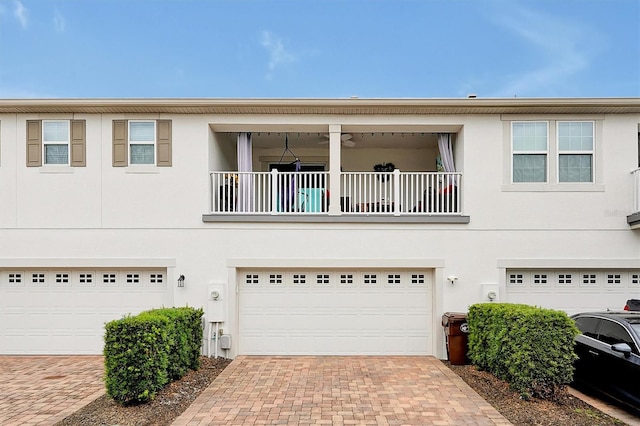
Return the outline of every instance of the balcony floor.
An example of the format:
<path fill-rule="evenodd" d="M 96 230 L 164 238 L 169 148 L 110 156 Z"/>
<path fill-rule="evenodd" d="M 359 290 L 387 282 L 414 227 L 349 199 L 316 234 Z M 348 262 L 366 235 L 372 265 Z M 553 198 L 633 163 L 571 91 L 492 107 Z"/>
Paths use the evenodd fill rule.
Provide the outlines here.
<path fill-rule="evenodd" d="M 236 222 L 289 223 L 419 223 L 466 224 L 470 223 L 470 216 L 446 214 L 436 214 L 404 215 L 358 214 L 331 215 L 325 214 L 281 214 L 277 215 L 265 214 L 203 214 L 202 218 L 203 222 Z"/>

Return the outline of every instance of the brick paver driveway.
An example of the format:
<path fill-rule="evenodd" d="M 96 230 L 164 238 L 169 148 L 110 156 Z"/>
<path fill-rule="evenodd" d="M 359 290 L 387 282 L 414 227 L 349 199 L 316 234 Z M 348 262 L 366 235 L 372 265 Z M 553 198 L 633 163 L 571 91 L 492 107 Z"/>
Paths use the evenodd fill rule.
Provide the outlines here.
<path fill-rule="evenodd" d="M 0 426 L 21 425 L 52 425 L 81 408 L 104 393 L 103 372 L 103 356 L 0 356 Z"/>
<path fill-rule="evenodd" d="M 258 356 L 241 356 L 236 358 L 175 422 L 173 426 L 218 425 L 264 425 L 281 424 L 304 425 L 347 425 L 351 424 L 392 425 L 507 425 L 511 424 L 439 360 L 433 357 L 302 356 L 298 357 Z"/>

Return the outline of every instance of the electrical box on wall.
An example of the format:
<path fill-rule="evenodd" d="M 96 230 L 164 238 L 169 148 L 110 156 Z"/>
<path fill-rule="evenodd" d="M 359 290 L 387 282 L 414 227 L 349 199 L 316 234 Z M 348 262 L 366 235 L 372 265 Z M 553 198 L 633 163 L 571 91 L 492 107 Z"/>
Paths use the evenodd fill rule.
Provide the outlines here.
<path fill-rule="evenodd" d="M 220 336 L 220 348 L 226 350 L 231 349 L 231 335 L 223 334 L 225 335 Z"/>
<path fill-rule="evenodd" d="M 221 283 L 216 284 L 211 284 L 208 286 L 207 301 L 207 322 L 225 322 L 225 285 Z"/>
<path fill-rule="evenodd" d="M 499 301 L 499 284 L 482 284 L 482 297 L 484 301 L 495 302 Z"/>

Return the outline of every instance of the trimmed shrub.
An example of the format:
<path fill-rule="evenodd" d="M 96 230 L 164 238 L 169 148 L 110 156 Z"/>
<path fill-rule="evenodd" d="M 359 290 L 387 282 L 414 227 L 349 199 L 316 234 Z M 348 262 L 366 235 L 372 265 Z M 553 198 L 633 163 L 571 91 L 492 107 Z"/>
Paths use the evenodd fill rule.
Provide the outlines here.
<path fill-rule="evenodd" d="M 148 311 L 151 313 L 163 316 L 167 318 L 169 322 L 168 332 L 169 334 L 169 342 L 168 355 L 169 359 L 168 372 L 169 380 L 175 380 L 180 378 L 190 369 L 195 370 L 199 368 L 199 359 L 201 351 L 202 339 L 202 322 L 203 310 L 185 307 L 181 308 L 165 308 Z"/>
<path fill-rule="evenodd" d="M 130 316 L 105 324 L 105 382 L 108 395 L 122 405 L 148 402 L 153 399 L 158 391 L 171 380 L 179 379 L 190 369 L 198 369 L 203 334 L 202 323 L 203 309 L 184 308 L 163 308 L 144 312 L 136 316 Z"/>
<path fill-rule="evenodd" d="M 472 363 L 480 369 L 485 370 L 506 381 L 525 398 L 532 396 L 548 398 L 556 394 L 557 390 L 572 381 L 574 368 L 573 364 L 577 357 L 574 351 L 574 338 L 579 332 L 574 323 L 564 312 L 524 305 L 500 303 L 482 303 L 470 306 L 467 321 L 470 329 L 469 340 L 469 357 Z"/>
<path fill-rule="evenodd" d="M 168 361 L 167 351 L 169 322 L 166 317 L 155 315 L 141 314 L 135 317 L 129 316 L 106 324 L 104 353 L 105 359 L 105 382 L 107 394 L 117 402 L 121 404 L 129 404 L 149 401 L 154 398 L 156 394 L 168 381 L 167 373 Z"/>

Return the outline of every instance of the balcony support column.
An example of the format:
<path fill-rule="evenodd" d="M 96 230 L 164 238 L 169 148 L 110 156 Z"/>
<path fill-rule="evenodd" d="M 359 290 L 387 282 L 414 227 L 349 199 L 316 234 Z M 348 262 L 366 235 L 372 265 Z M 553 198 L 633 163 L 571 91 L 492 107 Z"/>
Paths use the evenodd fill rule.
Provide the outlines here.
<path fill-rule="evenodd" d="M 329 180 L 330 202 L 328 212 L 329 215 L 341 215 L 340 201 L 341 191 L 340 185 L 341 181 L 341 136 L 342 126 L 338 124 L 329 125 Z"/>

